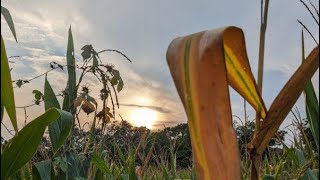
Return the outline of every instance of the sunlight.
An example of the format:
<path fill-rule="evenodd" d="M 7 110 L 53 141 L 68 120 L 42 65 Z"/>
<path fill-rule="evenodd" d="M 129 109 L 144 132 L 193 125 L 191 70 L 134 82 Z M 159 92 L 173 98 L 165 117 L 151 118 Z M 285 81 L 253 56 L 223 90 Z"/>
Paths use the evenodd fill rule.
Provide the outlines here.
<path fill-rule="evenodd" d="M 157 118 L 157 113 L 153 110 L 146 108 L 140 108 L 133 110 L 130 115 L 133 125 L 139 127 L 144 126 L 148 128 L 148 129 L 152 129 L 152 127 Z"/>

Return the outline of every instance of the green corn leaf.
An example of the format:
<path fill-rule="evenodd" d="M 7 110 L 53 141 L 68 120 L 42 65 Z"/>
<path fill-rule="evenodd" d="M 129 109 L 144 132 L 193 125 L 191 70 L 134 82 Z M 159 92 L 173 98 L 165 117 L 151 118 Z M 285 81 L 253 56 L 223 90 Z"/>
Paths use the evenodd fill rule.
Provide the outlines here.
<path fill-rule="evenodd" d="M 14 25 L 11 15 L 9 11 L 9 10 L 2 6 L 1 7 L 1 13 L 4 17 L 14 37 L 17 43 L 17 39 Z"/>
<path fill-rule="evenodd" d="M 79 176 L 83 167 L 81 164 L 80 159 L 80 157 L 75 152 L 71 151 L 66 151 L 65 154 L 66 160 L 68 163 L 68 169 L 67 174 L 68 172 L 68 177 L 69 179 L 73 179 Z"/>
<path fill-rule="evenodd" d="M 127 166 L 127 162 L 126 159 L 119 146 L 116 142 L 115 139 L 113 143 L 115 147 L 121 161 L 122 165 L 126 167 Z"/>
<path fill-rule="evenodd" d="M 318 179 L 314 173 L 313 174 L 310 168 L 306 169 L 306 170 L 302 177 L 299 178 L 302 180 L 314 180 Z M 296 149 L 296 154 L 299 160 L 299 163 L 301 169 L 304 165 L 305 165 L 306 161 L 305 157 L 302 151 L 298 149 Z"/>
<path fill-rule="evenodd" d="M 29 167 L 27 166 L 29 165 L 25 165 L 23 168 L 24 180 L 31 180 L 31 171 Z"/>
<path fill-rule="evenodd" d="M 18 133 L 18 134 L 11 139 L 6 146 L 3 151 L 1 155 L 1 179 L 6 179 L 17 172 L 21 168 L 31 159 L 36 152 L 37 148 L 40 143 L 43 136 L 45 130 L 48 125 L 56 120 L 61 116 L 62 113 L 63 112 L 55 108 L 48 109 L 46 112 L 29 123 L 22 129 Z"/>
<path fill-rule="evenodd" d="M 121 174 L 121 176 L 122 180 L 129 180 L 129 174 Z"/>
<path fill-rule="evenodd" d="M 263 180 L 275 180 L 276 179 L 275 176 L 269 174 L 265 174 L 263 177 Z"/>
<path fill-rule="evenodd" d="M 91 162 L 99 169 L 103 172 L 109 174 L 110 172 L 110 170 L 105 163 L 105 161 L 95 152 L 93 152 L 91 156 Z"/>
<path fill-rule="evenodd" d="M 34 164 L 33 165 L 32 170 L 32 174 L 33 180 L 51 180 L 52 161 L 50 160 L 46 160 L 44 161 L 38 162 Z"/>
<path fill-rule="evenodd" d="M 74 112 L 73 103 L 76 98 L 76 76 L 74 52 L 74 46 L 72 33 L 71 28 L 71 26 L 70 26 L 68 34 L 67 56 L 67 62 L 68 68 L 67 66 L 68 72 L 68 77 L 67 88 L 66 88 L 68 95 L 66 96 L 65 97 L 63 104 L 63 109 L 72 113 Z"/>
<path fill-rule="evenodd" d="M 59 149 L 63 144 L 65 140 L 68 136 L 71 130 L 73 122 L 73 116 L 69 113 L 62 111 L 62 114 L 60 118 L 56 121 L 50 124 L 48 130 L 49 128 L 49 134 L 52 145 L 52 146 L 54 153 L 58 151 Z M 62 109 L 61 108 L 53 90 L 46 76 L 44 88 L 44 98 L 45 110 L 47 110 L 50 108 L 54 107 L 58 109 Z"/>
<path fill-rule="evenodd" d="M 271 174 L 271 171 L 269 166 L 270 166 L 267 156 L 265 158 L 265 166 L 266 174 Z"/>
<path fill-rule="evenodd" d="M 1 122 L 2 122 L 4 110 L 4 106 L 2 105 L 2 101 L 1 104 Z"/>
<path fill-rule="evenodd" d="M 129 155 L 128 161 L 129 167 L 129 174 L 130 180 L 137 180 L 137 178 L 135 172 L 135 161 L 134 152 L 131 148 L 130 146 Z"/>
<path fill-rule="evenodd" d="M 305 104 L 307 119 L 310 126 L 311 131 L 315 140 L 316 145 L 319 152 L 319 103 L 315 92 L 314 87 L 311 81 L 306 85 L 306 87 L 304 90 L 305 100 Z M 305 59 L 304 38 L 303 29 L 302 32 L 302 63 Z"/>
<path fill-rule="evenodd" d="M 12 124 L 15 131 L 18 132 L 15 104 L 14 97 L 12 82 L 9 65 L 4 43 L 2 36 L 1 37 L 1 105 L 3 105 L 6 110 L 7 114 L 8 114 Z M 1 120 L 2 122 L 2 117 Z"/>

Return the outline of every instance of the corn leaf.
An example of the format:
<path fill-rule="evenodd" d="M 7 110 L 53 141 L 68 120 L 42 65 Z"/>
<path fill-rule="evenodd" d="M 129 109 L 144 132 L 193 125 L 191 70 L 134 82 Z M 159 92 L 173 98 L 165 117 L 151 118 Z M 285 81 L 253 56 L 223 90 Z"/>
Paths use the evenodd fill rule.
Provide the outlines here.
<path fill-rule="evenodd" d="M 246 53 L 245 40 L 243 32 L 238 30 L 234 28 L 229 28 L 225 30 L 223 38 L 224 44 L 225 59 L 228 77 L 228 81 L 231 86 L 241 95 L 246 99 L 259 114 L 261 118 L 265 119 L 266 115 L 266 111 L 267 111 L 259 92 L 254 78 L 251 69 L 248 58 Z"/>
<path fill-rule="evenodd" d="M 195 169 L 197 173 L 197 179 L 240 179 L 240 162 L 237 142 L 234 130 L 232 124 L 232 117 L 228 85 L 230 85 L 242 96 L 246 99 L 264 120 L 267 112 L 265 106 L 259 93 L 249 64 L 246 52 L 244 36 L 242 30 L 236 27 L 228 27 L 214 30 L 201 32 L 184 37 L 177 38 L 171 42 L 167 52 L 167 61 L 177 89 L 187 114 L 190 133 L 195 162 Z"/>
<path fill-rule="evenodd" d="M 21 168 L 31 159 L 36 152 L 37 148 L 40 143 L 43 136 L 45 130 L 48 125 L 58 119 L 62 115 L 62 111 L 52 108 L 46 111 L 46 112 L 29 123 L 22 129 L 18 133 L 18 134 L 11 139 L 5 147 L 1 155 L 1 179 L 6 179 L 17 172 Z"/>
<path fill-rule="evenodd" d="M 257 135 L 252 141 L 250 146 L 252 150 L 258 154 L 262 154 L 265 149 L 274 135 L 296 102 L 318 68 L 319 70 L 319 46 L 315 47 L 306 59 L 298 69 L 289 80 L 277 96 L 273 102 L 268 112 L 268 115 L 265 121 L 262 122 L 261 130 Z"/>
<path fill-rule="evenodd" d="M 33 180 L 51 180 L 52 173 L 51 175 L 52 169 L 52 161 L 50 160 L 46 160 L 44 161 L 38 162 L 33 164 L 32 170 L 32 174 Z"/>
<path fill-rule="evenodd" d="M 56 121 L 50 124 L 48 128 L 51 142 L 54 154 L 55 153 L 56 153 L 63 144 L 65 140 L 68 136 L 71 130 L 73 123 L 73 118 L 71 114 L 63 112 L 63 115 Z M 52 88 L 46 76 L 45 80 L 44 91 L 44 100 L 45 110 L 49 110 L 48 109 L 53 107 L 59 109 L 61 109 L 60 105 Z"/>
<path fill-rule="evenodd" d="M 8 60 L 6 53 L 4 41 L 1 35 L 1 107 L 2 105 L 1 114 L 1 120 L 2 122 L 3 111 L 3 107 L 6 109 L 7 114 L 8 114 L 12 124 L 15 131 L 18 132 L 15 104 L 14 97 L 13 89 L 10 71 Z"/>
<path fill-rule="evenodd" d="M 107 174 L 111 173 L 110 172 L 110 170 L 105 163 L 105 161 L 95 152 L 93 152 L 91 156 L 91 160 L 93 164 L 103 172 Z"/>
<path fill-rule="evenodd" d="M 74 49 L 73 37 L 72 35 L 71 26 L 70 26 L 68 34 L 67 56 L 67 62 L 68 68 L 67 66 L 68 72 L 68 78 L 66 90 L 68 95 L 65 96 L 63 103 L 63 110 L 65 110 L 73 113 L 74 111 L 73 103 L 76 98 L 77 94 L 76 93 L 76 72 L 75 68 L 76 68 L 75 64 Z"/>
<path fill-rule="evenodd" d="M 310 168 L 307 168 L 304 173 L 300 178 L 299 176 L 299 179 L 304 180 L 316 180 L 318 179 L 314 173 L 312 172 Z M 304 155 L 302 151 L 298 149 L 296 149 L 296 156 L 298 157 L 300 166 L 301 168 L 305 165 L 306 161 Z"/>
<path fill-rule="evenodd" d="M 310 126 L 311 131 L 313 136 L 315 140 L 316 145 L 319 152 L 319 104 L 313 85 L 311 81 L 309 81 L 304 90 L 305 100 L 305 104 L 307 119 Z M 306 61 L 305 60 L 304 38 L 303 29 L 302 31 L 302 62 Z"/>
<path fill-rule="evenodd" d="M 17 39 L 14 25 L 11 15 L 9 11 L 9 10 L 2 6 L 1 7 L 1 13 L 5 19 L 14 37 L 17 43 Z"/>
<path fill-rule="evenodd" d="M 263 177 L 263 180 L 275 180 L 276 179 L 275 176 L 269 174 L 265 174 Z"/>

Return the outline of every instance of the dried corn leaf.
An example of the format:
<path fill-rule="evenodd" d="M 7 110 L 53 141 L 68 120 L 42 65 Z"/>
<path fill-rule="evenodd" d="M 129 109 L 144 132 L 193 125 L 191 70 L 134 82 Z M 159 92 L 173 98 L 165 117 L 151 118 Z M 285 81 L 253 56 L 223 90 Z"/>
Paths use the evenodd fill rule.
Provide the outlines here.
<path fill-rule="evenodd" d="M 219 29 L 201 32 L 173 40 L 168 49 L 167 54 L 167 61 L 176 86 L 186 111 L 187 115 L 195 161 L 195 166 L 197 174 L 197 179 L 240 179 L 240 162 L 237 142 L 235 132 L 232 125 L 232 117 L 228 85 L 230 85 L 251 104 L 254 109 L 259 113 L 262 118 L 266 118 L 266 109 L 258 90 L 250 68 L 246 52 L 244 36 L 241 29 L 234 27 L 228 27 Z"/>

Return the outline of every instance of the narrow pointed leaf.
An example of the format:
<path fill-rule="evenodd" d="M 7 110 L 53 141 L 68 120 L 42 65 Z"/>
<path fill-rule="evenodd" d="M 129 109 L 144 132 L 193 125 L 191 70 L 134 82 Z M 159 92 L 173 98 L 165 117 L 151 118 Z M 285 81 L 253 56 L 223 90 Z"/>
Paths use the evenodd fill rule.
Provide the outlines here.
<path fill-rule="evenodd" d="M 105 161 L 95 152 L 93 152 L 91 156 L 91 160 L 94 165 L 103 172 L 107 174 L 111 173 L 110 172 L 110 170 L 105 163 Z"/>
<path fill-rule="evenodd" d="M 1 13 L 4 17 L 14 37 L 17 43 L 17 39 L 14 25 L 11 15 L 9 11 L 9 10 L 2 6 L 1 7 Z"/>
<path fill-rule="evenodd" d="M 74 53 L 74 46 L 72 33 L 71 28 L 71 26 L 70 25 L 68 36 L 67 55 L 68 74 L 67 89 L 68 94 L 65 98 L 63 105 L 64 109 L 73 113 L 74 110 L 73 103 L 76 98 L 76 72 L 75 68 L 76 68 Z"/>
<path fill-rule="evenodd" d="M 268 115 L 265 121 L 262 122 L 261 131 L 257 135 L 252 141 L 250 147 L 251 150 L 258 154 L 262 154 L 265 149 L 284 120 L 296 102 L 307 85 L 310 81 L 312 77 L 319 68 L 319 46 L 315 47 L 306 59 L 289 80 L 277 96 L 273 102 L 268 112 Z"/>
<path fill-rule="evenodd" d="M 10 71 L 9 65 L 6 53 L 4 41 L 1 35 L 1 105 L 5 108 L 8 115 L 15 131 L 18 132 L 15 104 L 14 97 L 13 89 Z M 2 117 L 1 120 L 2 122 Z"/>
<path fill-rule="evenodd" d="M 12 138 L 5 147 L 1 155 L 1 179 L 6 179 L 17 172 L 21 168 L 32 158 L 36 151 L 40 143 L 43 136 L 45 130 L 48 125 L 58 119 L 61 115 L 61 111 L 52 107 L 51 109 L 47 110 L 46 112 L 29 123 L 23 128 L 19 131 L 17 135 Z"/>
<path fill-rule="evenodd" d="M 50 124 L 48 130 L 49 128 L 49 134 L 53 150 L 53 152 L 57 152 L 59 149 L 63 144 L 65 140 L 68 136 L 72 127 L 73 119 L 72 115 L 69 113 L 63 112 L 60 118 L 56 121 Z M 61 109 L 60 105 L 52 88 L 49 82 L 46 77 L 45 81 L 44 90 L 44 98 L 45 110 L 47 110 L 50 108 L 54 107 L 58 109 Z"/>
<path fill-rule="evenodd" d="M 309 82 L 304 90 L 305 100 L 305 104 L 307 119 L 310 126 L 311 131 L 313 136 L 315 140 L 316 145 L 319 152 L 319 103 L 313 86 L 312 81 L 309 81 Z M 303 29 L 302 32 L 302 62 L 304 62 L 305 58 L 305 50 Z"/>

